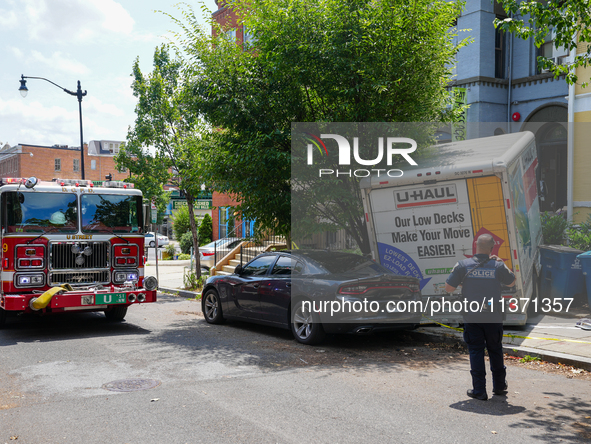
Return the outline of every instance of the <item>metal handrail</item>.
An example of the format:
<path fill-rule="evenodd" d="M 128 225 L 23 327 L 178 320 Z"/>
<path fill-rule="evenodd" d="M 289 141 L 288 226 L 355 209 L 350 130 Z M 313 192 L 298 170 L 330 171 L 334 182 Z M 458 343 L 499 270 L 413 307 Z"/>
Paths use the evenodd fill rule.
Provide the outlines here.
<path fill-rule="evenodd" d="M 268 233 L 261 237 L 247 237 L 235 238 L 243 243 L 241 244 L 239 249 L 240 259 L 240 265 L 243 265 L 268 249 L 270 243 L 285 243 L 285 237 L 283 236 L 277 235 L 273 232 Z M 236 248 L 236 245 L 230 247 L 223 246 L 218 248 L 217 242 L 214 246 L 214 267 L 217 267 L 218 263 L 224 259 L 230 252 Z M 236 228 L 230 233 L 236 233 Z M 230 245 L 231 241 L 226 244 Z"/>

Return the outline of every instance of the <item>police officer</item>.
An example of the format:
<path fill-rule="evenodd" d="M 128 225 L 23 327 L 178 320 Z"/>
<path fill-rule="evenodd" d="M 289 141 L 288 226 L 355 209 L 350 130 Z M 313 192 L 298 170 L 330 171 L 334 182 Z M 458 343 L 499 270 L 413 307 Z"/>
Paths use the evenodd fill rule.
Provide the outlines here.
<path fill-rule="evenodd" d="M 467 395 L 473 398 L 487 401 L 485 360 L 484 349 L 488 350 L 493 381 L 493 394 L 498 395 L 506 395 L 508 386 L 506 379 L 506 369 L 504 365 L 502 347 L 503 327 L 501 284 L 512 287 L 515 283 L 515 276 L 498 257 L 491 255 L 495 243 L 493 237 L 489 234 L 484 234 L 478 237 L 476 245 L 476 254 L 471 258 L 461 261 L 456 264 L 446 282 L 445 290 L 449 293 L 455 291 L 458 286 L 462 285 L 462 293 L 468 307 L 476 307 L 469 302 L 477 301 L 478 310 L 473 311 L 469 309 L 464 314 L 464 338 L 469 350 L 473 389 L 467 391 Z"/>

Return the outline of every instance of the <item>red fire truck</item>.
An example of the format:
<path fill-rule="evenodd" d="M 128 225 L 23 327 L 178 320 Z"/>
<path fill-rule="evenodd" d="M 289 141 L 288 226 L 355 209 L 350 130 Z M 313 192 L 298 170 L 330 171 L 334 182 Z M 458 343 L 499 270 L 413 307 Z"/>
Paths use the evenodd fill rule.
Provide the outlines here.
<path fill-rule="evenodd" d="M 133 188 L 133 184 L 116 181 L 104 182 L 102 187 L 94 187 L 91 181 L 56 179 L 50 182 L 41 181 L 33 177 L 28 179 L 16 178 L 0 178 L 0 240 L 2 247 L 0 275 L 0 328 L 4 325 L 7 312 L 51 314 L 73 311 L 103 311 L 108 320 L 123 321 L 130 304 L 156 302 L 157 278 L 144 276 L 144 243 L 145 223 L 141 191 Z"/>

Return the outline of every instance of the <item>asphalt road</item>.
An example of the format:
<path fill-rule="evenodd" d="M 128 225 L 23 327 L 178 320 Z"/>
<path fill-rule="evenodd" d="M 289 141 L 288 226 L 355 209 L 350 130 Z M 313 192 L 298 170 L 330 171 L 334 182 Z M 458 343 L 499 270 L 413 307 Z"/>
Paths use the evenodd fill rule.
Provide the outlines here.
<path fill-rule="evenodd" d="M 509 395 L 484 402 L 470 399 L 464 394 L 470 383 L 467 356 L 463 350 L 412 341 L 406 334 L 359 337 L 344 336 L 331 338 L 319 348 L 297 344 L 286 331 L 234 322 L 221 326 L 208 326 L 198 312 L 198 302 L 162 295 L 158 303 L 132 307 L 124 323 L 110 325 L 101 314 L 86 313 L 63 317 L 9 319 L 7 329 L 0 331 L 0 443 L 303 443 L 415 443 L 514 442 L 588 442 L 591 437 L 591 386 L 589 382 L 517 367 L 509 367 Z M 109 382 L 137 378 L 158 380 L 158 387 L 134 392 L 111 392 L 102 387 Z"/>

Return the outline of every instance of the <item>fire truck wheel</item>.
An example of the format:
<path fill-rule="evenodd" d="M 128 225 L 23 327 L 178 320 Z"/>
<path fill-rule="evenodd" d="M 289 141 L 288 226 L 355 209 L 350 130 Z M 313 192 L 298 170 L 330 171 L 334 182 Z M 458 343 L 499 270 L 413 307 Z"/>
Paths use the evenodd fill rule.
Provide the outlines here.
<path fill-rule="evenodd" d="M 108 320 L 111 321 L 121 321 L 125 318 L 127 311 L 128 307 L 126 306 L 116 306 L 111 309 L 112 310 L 105 311 L 105 315 Z"/>
<path fill-rule="evenodd" d="M 222 311 L 221 302 L 218 294 L 216 290 L 210 288 L 205 294 L 202 298 L 202 311 L 204 315 L 206 321 L 211 324 L 220 324 L 224 322 Z"/>
<path fill-rule="evenodd" d="M 6 318 L 6 312 L 4 309 L 0 308 L 0 329 L 1 329 L 5 326 Z"/>

